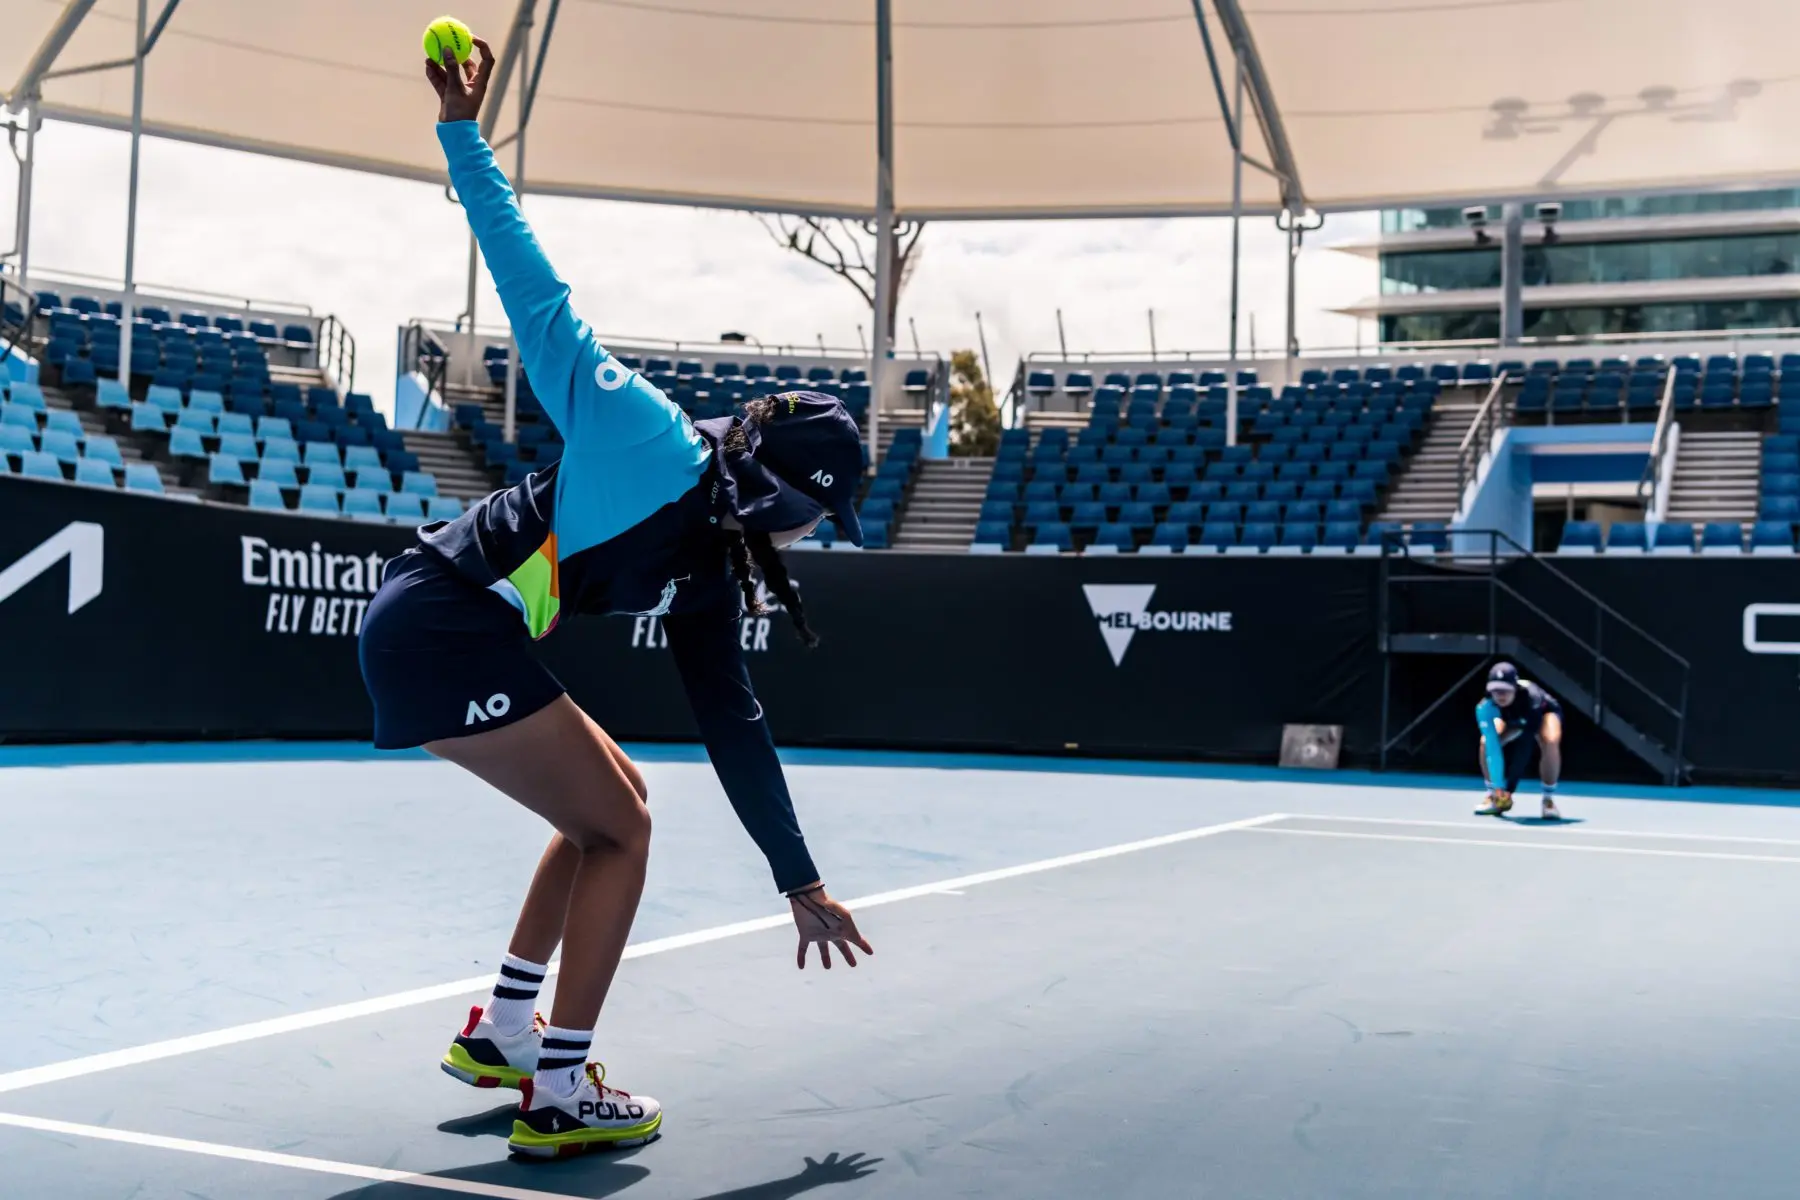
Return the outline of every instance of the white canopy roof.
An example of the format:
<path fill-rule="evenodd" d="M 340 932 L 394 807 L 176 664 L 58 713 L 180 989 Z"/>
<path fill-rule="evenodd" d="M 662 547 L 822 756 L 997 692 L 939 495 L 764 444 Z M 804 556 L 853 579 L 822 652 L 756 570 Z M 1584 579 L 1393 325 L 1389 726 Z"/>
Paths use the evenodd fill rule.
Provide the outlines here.
<path fill-rule="evenodd" d="M 1232 149 L 1200 31 L 1203 13 L 1230 96 L 1234 32 L 1251 80 L 1244 149 L 1254 161 L 1288 169 L 1300 198 L 1320 210 L 1800 181 L 1800 73 L 1790 63 L 1800 36 L 1800 5 L 1790 0 L 1096 0 L 892 0 L 894 201 L 903 217 L 990 217 L 1218 213 L 1231 208 Z M 535 46 L 555 15 L 528 135 L 527 191 L 857 215 L 874 211 L 877 151 L 876 0 L 527 0 Z M 144 128 L 153 134 L 416 178 L 442 179 L 418 36 L 450 0 L 180 0 L 148 59 Z M 45 117 L 121 127 L 130 120 L 131 67 L 59 75 L 72 68 L 130 58 L 136 0 L 0 0 L 0 85 L 15 108 L 40 86 Z M 456 13 L 501 49 L 508 43 L 521 0 L 453 0 Z M 1268 173 L 1245 170 L 1245 206 L 1264 212 L 1280 206 L 1282 187 Z M 519 77 L 514 74 L 491 136 L 499 141 L 517 128 Z M 150 0 L 153 22 L 168 0 Z"/>

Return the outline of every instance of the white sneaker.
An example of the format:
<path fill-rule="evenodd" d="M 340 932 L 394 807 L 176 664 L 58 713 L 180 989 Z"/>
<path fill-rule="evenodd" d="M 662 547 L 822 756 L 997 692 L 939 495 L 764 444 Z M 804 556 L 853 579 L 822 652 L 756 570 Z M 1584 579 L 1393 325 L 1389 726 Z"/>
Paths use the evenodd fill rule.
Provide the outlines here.
<path fill-rule="evenodd" d="M 1552 797 L 1545 796 L 1542 801 L 1541 817 L 1545 820 L 1561 820 L 1561 815 Z"/>
<path fill-rule="evenodd" d="M 480 1005 L 471 1009 L 467 1024 L 441 1060 L 441 1069 L 448 1075 L 479 1088 L 518 1088 L 535 1074 L 542 1042 L 543 1018 L 539 1015 L 521 1032 L 505 1035 L 486 1017 Z"/>
<path fill-rule="evenodd" d="M 604 1067 L 590 1062 L 579 1075 L 575 1093 L 566 1097 L 535 1086 L 528 1080 L 521 1085 L 523 1101 L 508 1144 L 514 1153 L 545 1159 L 580 1153 L 600 1146 L 623 1147 L 643 1144 L 655 1137 L 662 1119 L 660 1104 L 654 1099 L 629 1093 L 604 1085 Z"/>

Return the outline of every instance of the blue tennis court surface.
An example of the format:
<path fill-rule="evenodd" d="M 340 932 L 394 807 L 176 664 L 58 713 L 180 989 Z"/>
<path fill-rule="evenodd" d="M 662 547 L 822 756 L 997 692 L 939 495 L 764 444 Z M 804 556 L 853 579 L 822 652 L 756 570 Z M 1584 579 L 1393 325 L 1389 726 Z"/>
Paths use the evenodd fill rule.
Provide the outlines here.
<path fill-rule="evenodd" d="M 634 1151 L 541 1164 L 506 1159 L 510 1095 L 460 1087 L 436 1063 L 470 1006 L 483 1000 L 545 831 L 533 819 L 455 769 L 420 758 L 333 757 L 330 750 L 213 762 L 183 753 L 0 767 L 0 980 L 7 981 L 8 1036 L 0 1045 L 0 1195 L 179 1197 L 621 1196 L 645 1200 L 916 1197 L 1791 1197 L 1792 1131 L 1800 1121 L 1800 971 L 1789 916 L 1800 904 L 1800 812 L 1753 797 L 1566 793 L 1564 826 L 1474 819 L 1475 786 L 1327 783 L 1292 774 L 1043 769 L 995 762 L 795 755 L 790 777 L 813 850 L 836 896 L 868 899 L 860 921 L 878 953 L 857 970 L 795 972 L 786 912 L 705 764 L 653 752 L 645 765 L 657 827 L 645 902 L 594 1048 L 620 1086 L 657 1095 L 668 1111 L 661 1140 Z"/>

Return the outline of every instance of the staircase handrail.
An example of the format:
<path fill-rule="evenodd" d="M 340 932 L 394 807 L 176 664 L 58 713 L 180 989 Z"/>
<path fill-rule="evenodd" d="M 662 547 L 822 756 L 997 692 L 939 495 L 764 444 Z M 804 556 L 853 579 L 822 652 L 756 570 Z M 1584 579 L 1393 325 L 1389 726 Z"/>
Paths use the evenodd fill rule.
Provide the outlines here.
<path fill-rule="evenodd" d="M 1493 435 L 1506 424 L 1505 402 L 1503 390 L 1511 377 L 1503 373 L 1496 376 L 1483 403 L 1478 409 L 1458 448 L 1457 511 L 1461 511 L 1468 483 L 1476 477 L 1482 456 L 1491 448 Z"/>
<path fill-rule="evenodd" d="M 1678 373 L 1671 367 L 1667 372 L 1655 430 L 1648 459 L 1638 482 L 1636 494 L 1640 503 L 1648 503 L 1648 498 L 1656 487 L 1661 474 L 1663 456 L 1668 448 L 1669 434 L 1673 421 L 1675 387 Z"/>
<path fill-rule="evenodd" d="M 1593 659 L 1592 698 L 1596 719 L 1607 710 L 1605 684 L 1608 671 L 1674 719 L 1675 731 L 1670 752 L 1675 765 L 1670 778 L 1679 777 L 1686 729 L 1686 711 L 1692 669 L 1689 660 L 1543 557 L 1533 554 L 1502 530 L 1459 530 L 1462 535 L 1484 536 L 1489 540 L 1485 569 L 1481 576 L 1414 573 L 1395 574 L 1389 562 L 1396 557 L 1412 558 L 1400 552 L 1409 544 L 1407 533 L 1384 533 L 1382 545 L 1382 573 L 1379 634 L 1381 648 L 1385 654 L 1392 634 L 1389 592 L 1395 583 L 1484 583 L 1489 589 L 1487 642 L 1490 654 L 1497 653 L 1501 639 L 1496 600 L 1501 593 L 1511 597 Z M 1543 568 L 1551 577 L 1593 607 L 1595 620 L 1592 642 L 1569 627 L 1499 575 L 1505 549 L 1504 561 L 1531 560 Z M 1679 699 L 1672 703 L 1606 653 L 1605 626 L 1609 618 L 1673 664 L 1679 675 Z M 1454 686 L 1392 738 L 1385 737 L 1387 723 L 1385 699 L 1383 709 L 1384 753 L 1398 743 L 1451 696 Z"/>
<path fill-rule="evenodd" d="M 32 327 L 40 307 L 35 292 L 23 286 L 11 277 L 0 277 L 0 342 L 4 348 L 0 353 L 0 362 L 10 360 L 16 350 L 22 353 L 28 352 L 32 338 Z M 4 315 L 6 302 L 16 303 L 23 314 L 21 322 L 13 322 Z M 17 293 L 18 298 L 13 300 L 12 293 Z"/>
<path fill-rule="evenodd" d="M 449 362 L 449 352 L 422 322 L 415 320 L 407 325 L 403 333 L 401 352 L 396 368 L 403 372 L 410 370 L 415 371 L 425 377 L 427 394 L 441 394 L 441 388 L 447 373 Z"/>
<path fill-rule="evenodd" d="M 321 320 L 318 345 L 318 365 L 321 370 L 327 370 L 341 393 L 353 392 L 356 369 L 356 345 L 354 337 L 335 314 L 328 314 Z"/>

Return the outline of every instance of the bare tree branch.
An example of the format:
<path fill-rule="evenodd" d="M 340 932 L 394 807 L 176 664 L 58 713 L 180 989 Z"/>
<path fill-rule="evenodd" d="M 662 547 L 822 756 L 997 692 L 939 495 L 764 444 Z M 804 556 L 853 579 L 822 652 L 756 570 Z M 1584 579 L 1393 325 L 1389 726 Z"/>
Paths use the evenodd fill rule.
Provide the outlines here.
<path fill-rule="evenodd" d="M 757 219 L 778 245 L 808 259 L 848 282 L 872 310 L 876 301 L 877 268 L 875 254 L 878 241 L 875 222 L 867 220 L 839 219 L 756 213 Z M 909 280 L 925 222 L 902 221 L 895 224 L 893 262 L 895 285 L 890 302 L 895 309 L 888 314 L 891 319 L 897 311 L 899 295 Z"/>

